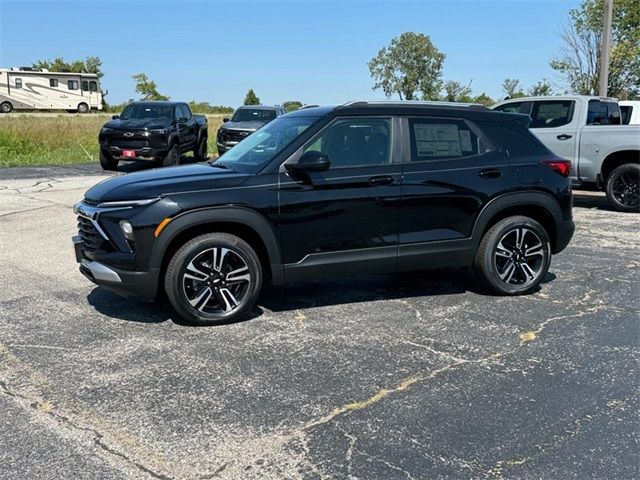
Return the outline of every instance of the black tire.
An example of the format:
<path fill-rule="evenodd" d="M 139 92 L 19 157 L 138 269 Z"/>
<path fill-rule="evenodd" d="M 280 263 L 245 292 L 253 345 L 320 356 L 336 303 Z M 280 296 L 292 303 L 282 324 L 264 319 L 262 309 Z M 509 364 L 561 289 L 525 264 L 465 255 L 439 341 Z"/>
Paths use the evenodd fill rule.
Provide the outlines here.
<path fill-rule="evenodd" d="M 208 146 L 207 137 L 205 134 L 200 140 L 197 145 L 193 152 L 195 157 L 196 161 L 201 162 L 207 160 L 208 156 Z"/>
<path fill-rule="evenodd" d="M 180 154 L 177 144 L 173 144 L 165 156 L 162 161 L 162 166 L 174 166 L 179 165 L 180 161 Z"/>
<path fill-rule="evenodd" d="M 623 212 L 636 212 L 640 211 L 640 165 L 629 163 L 617 167 L 609 176 L 606 183 L 605 189 L 608 200 L 615 210 Z"/>
<path fill-rule="evenodd" d="M 259 295 L 262 284 L 262 271 L 260 261 L 254 250 L 242 238 L 226 233 L 212 233 L 199 236 L 189 241 L 176 252 L 168 265 L 164 281 L 164 286 L 168 299 L 175 310 L 186 322 L 196 325 L 212 325 L 230 323 L 240 320 L 251 311 Z"/>
<path fill-rule="evenodd" d="M 485 233 L 478 248 L 474 262 L 474 268 L 479 278 L 484 285 L 494 292 L 501 295 L 519 295 L 528 293 L 536 289 L 548 271 L 551 259 L 551 247 L 549 237 L 545 229 L 536 221 L 526 216 L 512 216 L 499 221 Z"/>
<path fill-rule="evenodd" d="M 9 113 L 13 110 L 13 106 L 10 102 L 6 101 L 0 104 L 0 112 L 5 113 Z"/>
<path fill-rule="evenodd" d="M 83 102 L 78 105 L 77 110 L 78 113 L 82 113 L 83 114 L 88 112 L 89 110 L 89 106 L 85 103 Z"/>
<path fill-rule="evenodd" d="M 100 150 L 99 156 L 99 160 L 102 167 L 105 170 L 113 171 L 116 170 L 119 162 L 117 159 L 115 159 L 110 155 L 102 150 Z"/>

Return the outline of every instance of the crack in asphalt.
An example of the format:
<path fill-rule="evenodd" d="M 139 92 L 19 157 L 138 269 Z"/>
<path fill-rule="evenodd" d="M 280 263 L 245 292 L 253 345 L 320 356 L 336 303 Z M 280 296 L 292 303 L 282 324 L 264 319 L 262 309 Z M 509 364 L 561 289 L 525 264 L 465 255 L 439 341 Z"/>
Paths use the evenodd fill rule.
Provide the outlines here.
<path fill-rule="evenodd" d="M 73 429 L 90 433 L 93 436 L 92 441 L 95 446 L 108 453 L 118 457 L 139 470 L 147 474 L 153 478 L 161 480 L 173 480 L 172 477 L 159 473 L 132 459 L 125 454 L 109 446 L 104 440 L 104 435 L 96 429 L 89 427 L 80 426 L 74 422 L 67 416 L 60 413 L 51 407 L 48 402 L 33 401 L 26 396 L 11 390 L 4 380 L 0 380 L 0 392 L 8 396 L 13 398 L 20 403 L 25 403 L 34 411 L 40 414 L 47 415 L 56 420 Z"/>

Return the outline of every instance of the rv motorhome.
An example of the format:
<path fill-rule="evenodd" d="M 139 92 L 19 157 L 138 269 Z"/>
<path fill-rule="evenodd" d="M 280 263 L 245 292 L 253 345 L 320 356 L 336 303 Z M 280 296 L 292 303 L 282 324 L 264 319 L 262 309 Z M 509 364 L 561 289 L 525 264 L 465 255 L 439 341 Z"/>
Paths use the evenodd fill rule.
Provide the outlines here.
<path fill-rule="evenodd" d="M 65 110 L 85 113 L 92 109 L 102 110 L 102 95 L 98 75 L 85 73 L 50 72 L 45 69 L 37 70 L 26 67 L 14 68 L 0 68 L 0 112 L 9 114 L 13 109 L 46 110 Z"/>

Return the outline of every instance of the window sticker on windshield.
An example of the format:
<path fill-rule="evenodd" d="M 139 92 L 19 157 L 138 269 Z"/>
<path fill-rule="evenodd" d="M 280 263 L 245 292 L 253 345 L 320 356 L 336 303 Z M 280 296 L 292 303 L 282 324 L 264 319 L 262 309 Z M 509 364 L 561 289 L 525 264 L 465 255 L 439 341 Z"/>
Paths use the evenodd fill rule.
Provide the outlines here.
<path fill-rule="evenodd" d="M 459 134 L 458 126 L 454 124 L 424 124 L 416 123 L 414 126 L 417 152 L 418 156 L 462 156 L 461 145 L 461 138 Z"/>
<path fill-rule="evenodd" d="M 472 147 L 470 131 L 468 130 L 459 130 L 459 134 L 460 138 L 461 146 L 462 151 L 467 152 L 473 152 L 473 147 Z"/>

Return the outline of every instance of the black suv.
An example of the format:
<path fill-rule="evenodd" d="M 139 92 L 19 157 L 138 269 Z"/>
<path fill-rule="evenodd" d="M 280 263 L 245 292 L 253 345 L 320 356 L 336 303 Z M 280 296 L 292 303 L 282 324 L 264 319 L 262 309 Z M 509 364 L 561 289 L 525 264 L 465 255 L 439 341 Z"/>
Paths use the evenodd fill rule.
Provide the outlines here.
<path fill-rule="evenodd" d="M 231 119 L 227 118 L 223 118 L 223 124 L 219 129 L 217 133 L 217 149 L 220 156 L 260 128 L 271 121 L 286 113 L 283 107 L 279 106 L 272 106 L 252 105 L 250 106 L 241 106 L 235 111 Z"/>
<path fill-rule="evenodd" d="M 109 179 L 91 188 L 76 208 L 80 232 L 74 239 L 80 271 L 94 282 L 124 295 L 152 299 L 164 291 L 181 317 L 196 324 L 215 324 L 239 319 L 252 309 L 264 281 L 278 284 L 360 274 L 403 272 L 430 268 L 474 266 L 481 281 L 493 291 L 508 296 L 534 291 L 548 270 L 552 254 L 562 251 L 573 236 L 572 193 L 569 178 L 570 162 L 556 157 L 527 130 L 529 116 L 491 111 L 479 106 L 356 102 L 337 107 L 308 108 L 284 115 L 263 127 L 215 162 L 141 172 Z"/>

